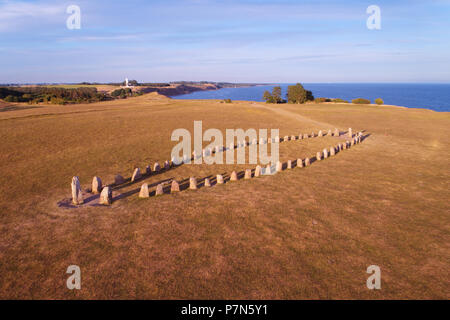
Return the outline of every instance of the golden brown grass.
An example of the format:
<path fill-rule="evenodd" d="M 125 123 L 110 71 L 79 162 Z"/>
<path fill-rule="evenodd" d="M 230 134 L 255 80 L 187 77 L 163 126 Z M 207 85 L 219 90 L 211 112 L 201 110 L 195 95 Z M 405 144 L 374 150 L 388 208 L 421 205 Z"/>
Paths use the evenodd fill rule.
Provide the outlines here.
<path fill-rule="evenodd" d="M 248 102 L 222 104 L 217 101 L 175 101 L 152 94 L 136 98 L 88 105 L 50 106 L 26 109 L 20 107 L 0 113 L 0 136 L 2 143 L 0 158 L 0 216 L 1 226 L 0 249 L 0 298 L 151 298 L 205 298 L 292 299 L 329 298 L 336 299 L 449 298 L 449 155 L 450 114 L 415 109 L 327 104 L 270 106 Z M 89 188 L 93 176 L 100 176 L 105 183 L 112 183 L 115 173 L 130 177 L 134 168 L 170 159 L 170 152 L 175 143 L 170 141 L 170 133 L 177 128 L 193 129 L 193 120 L 203 120 L 203 128 L 280 128 L 280 136 L 337 128 L 363 130 L 370 135 L 363 143 L 326 160 L 313 163 L 310 167 L 286 170 L 280 174 L 148 199 L 138 199 L 137 193 L 114 202 L 111 207 L 95 207 L 96 200 L 76 209 L 58 207 L 58 201 L 70 198 L 70 183 L 73 175 L 79 176 L 84 189 Z M 114 191 L 115 196 L 138 189 L 144 181 L 155 187 L 157 182 L 172 178 L 183 180 L 195 175 L 199 179 L 211 175 L 241 171 L 254 165 L 184 165 Z M 338 138 L 323 137 L 280 144 L 281 160 L 313 157 L 318 150 L 337 144 Z M 82 272 L 82 291 L 71 291 L 66 288 L 66 267 L 72 264 L 80 265 Z M 373 264 L 380 265 L 382 273 L 382 290 L 372 292 L 366 288 L 366 268 Z"/>

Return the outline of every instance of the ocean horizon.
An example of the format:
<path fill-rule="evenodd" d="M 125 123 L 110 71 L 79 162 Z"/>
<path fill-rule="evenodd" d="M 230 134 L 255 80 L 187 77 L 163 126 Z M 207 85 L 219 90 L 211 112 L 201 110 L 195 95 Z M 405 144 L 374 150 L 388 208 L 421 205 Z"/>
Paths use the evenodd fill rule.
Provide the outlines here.
<path fill-rule="evenodd" d="M 375 99 L 379 98 L 383 99 L 385 105 L 390 105 L 401 106 L 409 108 L 421 108 L 428 109 L 440 112 L 450 112 L 450 84 L 444 83 L 303 83 L 304 88 L 311 91 L 315 98 L 321 97 L 330 98 L 338 98 L 350 101 L 357 98 L 362 98 L 369 99 L 373 104 Z M 198 91 L 183 95 L 173 96 L 174 99 L 225 99 L 251 101 L 263 101 L 262 97 L 265 90 L 272 91 L 273 87 L 278 86 L 282 87 L 282 97 L 286 98 L 287 88 L 291 84 L 284 83 L 280 84 L 271 84 L 232 88 L 223 88 L 218 90 Z"/>

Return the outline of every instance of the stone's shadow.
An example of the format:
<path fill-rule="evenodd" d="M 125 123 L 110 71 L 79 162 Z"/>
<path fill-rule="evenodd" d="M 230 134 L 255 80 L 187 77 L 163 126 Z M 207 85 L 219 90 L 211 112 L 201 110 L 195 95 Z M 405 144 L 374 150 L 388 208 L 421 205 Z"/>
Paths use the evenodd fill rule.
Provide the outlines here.
<path fill-rule="evenodd" d="M 112 202 L 128 197 L 135 194 L 139 193 L 141 188 L 140 187 L 135 189 L 134 189 L 120 194 L 115 197 L 113 197 Z M 155 187 L 160 184 L 166 182 L 170 182 L 175 179 L 173 178 L 167 178 L 169 179 L 162 180 L 148 185 L 149 188 Z M 150 192 L 149 191 L 150 196 L 155 195 L 155 190 L 154 190 Z"/>
<path fill-rule="evenodd" d="M 170 167 L 167 169 L 161 169 L 161 170 L 157 172 L 145 173 L 142 174 L 141 178 L 134 180 L 136 181 L 131 181 L 131 176 L 130 178 L 126 178 L 124 183 L 118 184 L 114 183 L 107 185 L 110 186 L 113 191 L 115 191 L 131 186 L 135 184 L 143 181 L 151 177 L 159 175 L 163 173 L 165 173 L 175 169 L 184 164 L 180 164 L 178 165 L 174 165 Z"/>

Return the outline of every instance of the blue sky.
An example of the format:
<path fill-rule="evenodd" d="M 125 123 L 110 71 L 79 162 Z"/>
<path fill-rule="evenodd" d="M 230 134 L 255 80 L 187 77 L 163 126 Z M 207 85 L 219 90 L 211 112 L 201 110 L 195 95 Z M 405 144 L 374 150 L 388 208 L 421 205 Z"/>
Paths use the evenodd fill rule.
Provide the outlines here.
<path fill-rule="evenodd" d="M 450 82 L 450 0 L 348 1 L 318 0 L 314 1 L 222 0 L 177 0 L 171 1 L 113 0 L 65 1 L 58 0 L 28 1 L 0 1 L 0 83 L 80 82 L 85 81 L 111 82 L 120 81 L 126 77 L 140 81 L 157 82 L 181 80 L 196 80 L 280 83 L 309 82 Z M 366 10 L 369 5 L 378 5 L 381 10 L 381 30 L 369 30 L 366 26 L 367 15 Z M 81 30 L 68 30 L 66 8 L 73 4 L 81 7 Z"/>

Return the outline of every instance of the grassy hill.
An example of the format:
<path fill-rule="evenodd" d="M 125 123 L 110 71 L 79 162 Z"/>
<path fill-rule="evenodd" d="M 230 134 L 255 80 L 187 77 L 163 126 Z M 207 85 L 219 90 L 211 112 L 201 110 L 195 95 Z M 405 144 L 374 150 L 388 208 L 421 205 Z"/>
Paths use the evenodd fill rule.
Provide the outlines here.
<path fill-rule="evenodd" d="M 328 298 L 337 299 L 448 298 L 449 221 L 449 166 L 450 114 L 418 109 L 342 104 L 270 105 L 263 103 L 172 100 L 153 93 L 141 97 L 82 105 L 21 107 L 0 112 L 0 135 L 2 143 L 0 158 L 0 275 L 0 298 L 136 298 L 295 299 Z M 134 168 L 168 160 L 175 142 L 169 141 L 173 129 L 184 128 L 193 131 L 193 120 L 203 120 L 203 130 L 216 127 L 224 132 L 226 128 L 280 128 L 280 136 L 332 129 L 363 131 L 368 137 L 363 143 L 324 161 L 265 177 L 142 200 L 134 193 L 144 181 L 152 185 L 171 178 L 183 180 L 193 176 L 199 178 L 254 167 L 254 165 L 184 165 L 113 191 L 113 196 L 120 198 L 109 207 L 97 206 L 96 199 L 77 209 L 57 205 L 69 198 L 71 177 L 78 174 L 84 190 L 89 188 L 94 175 L 100 176 L 105 183 L 112 183 L 117 173 L 130 178 Z M 334 145 L 345 138 L 323 137 L 279 144 L 282 162 L 313 156 L 322 149 Z M 67 267 L 72 264 L 80 265 L 82 275 L 82 290 L 69 291 L 65 286 Z M 381 267 L 382 290 L 367 290 L 367 267 L 374 264 Z"/>

